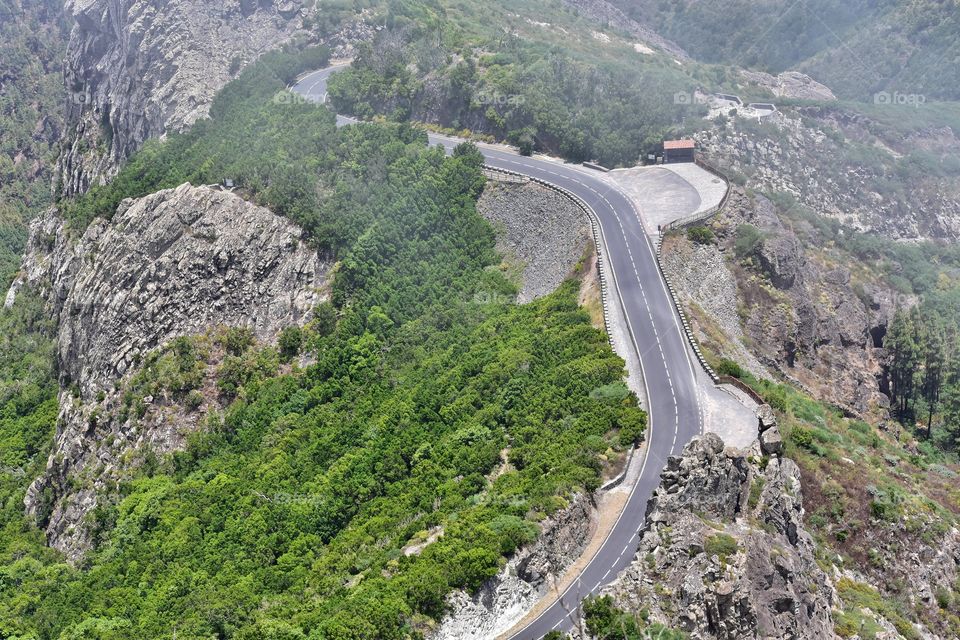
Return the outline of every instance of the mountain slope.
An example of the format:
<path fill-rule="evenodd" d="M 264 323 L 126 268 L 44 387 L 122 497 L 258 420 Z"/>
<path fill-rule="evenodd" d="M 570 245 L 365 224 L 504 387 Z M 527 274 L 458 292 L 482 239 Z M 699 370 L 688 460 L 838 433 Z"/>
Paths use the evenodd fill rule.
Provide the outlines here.
<path fill-rule="evenodd" d="M 960 51 L 955 34 L 960 26 L 960 12 L 954 0 L 925 0 L 916 2 L 815 0 L 807 2 L 768 0 L 764 2 L 701 0 L 662 2 L 655 0 L 614 0 L 628 14 L 681 45 L 697 59 L 765 70 L 775 73 L 789 69 L 805 71 L 845 98 L 872 99 L 875 92 L 883 91 L 925 95 L 929 98 L 959 99 L 957 57 Z"/>
<path fill-rule="evenodd" d="M 0 5 L 0 289 L 7 286 L 16 270 L 27 236 L 26 223 L 42 208 L 51 202 L 52 169 L 64 123 L 60 60 L 64 53 L 67 34 L 66 21 L 61 14 L 60 3 L 55 0 L 4 0 Z"/>
<path fill-rule="evenodd" d="M 519 546 L 534 541 L 544 518 L 585 512 L 583 498 L 643 435 L 646 417 L 621 381 L 624 364 L 577 303 L 578 283 L 567 282 L 555 293 L 524 307 L 508 303 L 516 289 L 498 270 L 493 230 L 475 211 L 484 182 L 479 152 L 464 145 L 451 156 L 425 147 L 423 134 L 401 124 L 335 128 L 332 112 L 313 105 L 271 99 L 314 57 L 308 50 L 303 56 L 265 55 L 216 99 L 210 121 L 145 149 L 110 184 L 62 206 L 71 219 L 58 219 L 61 240 L 80 262 L 46 256 L 48 266 L 79 278 L 60 315 L 61 428 L 38 490 L 28 492 L 26 471 L 12 480 L 3 504 L 4 537 L 0 589 L 0 630 L 4 635 L 81 636 L 85 634 L 196 637 L 360 637 L 405 638 L 430 628 L 445 612 L 445 596 L 456 588 L 475 592 Z M 221 285 L 194 288 L 211 310 L 230 310 L 230 300 L 285 299 L 297 285 L 285 279 L 268 292 L 249 291 L 247 272 L 266 267 L 253 251 L 229 251 L 231 236 L 271 235 L 274 216 L 231 195 L 186 186 L 134 201 L 123 198 L 179 180 L 196 153 L 208 163 L 197 172 L 232 166 L 243 193 L 297 218 L 313 245 L 298 252 L 322 252 L 337 257 L 329 301 L 314 307 L 312 321 L 270 314 L 283 328 L 275 344 L 270 331 L 256 339 L 243 316 L 208 319 L 233 325 L 186 336 L 199 328 L 182 314 L 136 313 L 163 328 L 138 357 L 105 358 L 80 338 L 91 308 L 106 317 L 125 308 L 123 283 L 147 278 L 135 296 L 147 306 L 178 280 L 149 281 L 165 269 L 187 282 L 192 273 Z M 50 519 L 81 542 L 64 557 L 51 553 L 36 530 Z M 236 230 L 197 223 L 195 213 L 224 200 Z M 86 295 L 114 277 L 118 305 L 91 306 Z M 137 251 L 139 234 L 176 253 L 177 259 Z M 274 131 L 255 140 L 221 135 L 233 131 Z M 107 322 L 105 328 L 138 331 L 143 325 Z M 24 520 L 19 503 L 25 492 L 34 518 Z M 58 476 L 75 450 L 86 458 Z M 242 228 L 242 213 L 257 210 L 256 221 Z M 223 242 L 208 261 L 202 247 Z M 98 364 L 89 380 L 81 363 Z M 51 249 L 39 232 L 37 250 Z"/>

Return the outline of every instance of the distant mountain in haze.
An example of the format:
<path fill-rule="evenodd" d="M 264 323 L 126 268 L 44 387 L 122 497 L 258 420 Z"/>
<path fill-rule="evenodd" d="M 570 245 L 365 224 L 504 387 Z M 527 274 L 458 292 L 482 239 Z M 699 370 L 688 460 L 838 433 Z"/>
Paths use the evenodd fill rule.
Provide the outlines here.
<path fill-rule="evenodd" d="M 879 91 L 922 94 L 931 99 L 957 99 L 960 94 L 960 40 L 956 38 L 960 24 L 960 5 L 955 1 L 920 0 L 913 2 L 857 0 L 764 0 L 760 2 L 735 0 L 613 0 L 626 14 L 658 31 L 700 60 L 757 68 L 775 73 L 788 69 L 799 69 L 830 86 L 839 96 L 858 99 L 869 98 Z"/>

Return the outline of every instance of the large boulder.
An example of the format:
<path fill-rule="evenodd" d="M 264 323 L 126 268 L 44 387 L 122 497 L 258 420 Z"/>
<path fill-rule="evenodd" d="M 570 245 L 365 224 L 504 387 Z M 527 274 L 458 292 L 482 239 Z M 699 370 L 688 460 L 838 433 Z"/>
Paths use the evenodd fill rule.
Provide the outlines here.
<path fill-rule="evenodd" d="M 758 257 L 761 267 L 776 287 L 780 289 L 788 289 L 793 286 L 799 275 L 803 264 L 802 249 L 795 236 L 785 233 L 774 233 L 765 237 L 758 250 Z"/>

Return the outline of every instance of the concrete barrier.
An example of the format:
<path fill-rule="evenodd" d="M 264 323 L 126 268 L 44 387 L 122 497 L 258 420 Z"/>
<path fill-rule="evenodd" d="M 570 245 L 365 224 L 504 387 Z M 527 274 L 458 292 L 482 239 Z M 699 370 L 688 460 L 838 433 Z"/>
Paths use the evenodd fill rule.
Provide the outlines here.
<path fill-rule="evenodd" d="M 581 166 L 592 169 L 604 172 L 608 172 L 611 170 L 596 163 L 588 162 L 583 162 Z"/>
<path fill-rule="evenodd" d="M 759 405 L 763 405 L 767 403 L 754 389 L 739 379 L 735 377 L 727 375 L 722 375 L 719 379 L 720 384 L 728 384 L 735 387 L 747 395 Z"/>

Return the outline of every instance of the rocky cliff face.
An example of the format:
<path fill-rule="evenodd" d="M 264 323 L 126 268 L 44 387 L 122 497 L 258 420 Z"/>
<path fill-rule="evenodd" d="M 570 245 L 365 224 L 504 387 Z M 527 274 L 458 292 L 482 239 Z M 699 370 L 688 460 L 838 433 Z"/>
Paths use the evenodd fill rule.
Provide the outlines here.
<path fill-rule="evenodd" d="M 227 192 L 187 184 L 136 200 L 124 200 L 111 222 L 97 220 L 76 242 L 71 240 L 54 212 L 35 222 L 22 274 L 7 297 L 12 301 L 18 287 L 28 284 L 43 293 L 59 322 L 58 350 L 62 389 L 61 410 L 55 444 L 44 475 L 31 486 L 26 499 L 27 510 L 44 521 L 52 544 L 76 559 L 86 546 L 80 520 L 96 503 L 95 495 L 110 475 L 101 473 L 83 496 L 72 496 L 76 489 L 69 479 L 93 464 L 108 469 L 121 467 L 124 453 L 150 442 L 163 452 L 180 448 L 185 433 L 152 433 L 149 425 L 120 421 L 110 444 L 120 435 L 124 446 L 110 447 L 92 436 L 97 420 L 90 417 L 116 399 L 120 380 L 132 373 L 147 354 L 178 336 L 202 333 L 216 325 L 248 326 L 259 339 L 271 341 L 283 327 L 302 323 L 322 297 L 329 267 L 303 242 L 301 230 L 289 221 Z"/>
<path fill-rule="evenodd" d="M 620 608 L 636 612 L 648 608 L 651 619 L 689 633 L 692 638 L 738 639 L 743 638 L 823 639 L 835 637 L 830 611 L 835 599 L 830 581 L 814 560 L 814 543 L 804 528 L 799 471 L 792 461 L 773 456 L 764 469 L 756 462 L 760 457 L 725 448 L 718 435 L 708 434 L 689 443 L 682 456 L 670 458 L 661 477 L 661 483 L 649 502 L 639 550 L 633 562 L 606 591 Z"/>
<path fill-rule="evenodd" d="M 230 0 L 214 3 L 197 0 L 154 1 L 150 0 L 70 0 L 67 4 L 75 20 L 63 69 L 68 96 L 68 122 L 74 134 L 66 139 L 58 167 L 59 179 L 66 196 L 81 192 L 112 177 L 122 162 L 149 138 L 183 130 L 207 114 L 214 95 L 247 64 L 261 54 L 292 40 L 310 42 L 322 39 L 310 30 L 310 17 L 320 9 L 306 9 L 299 0 Z M 349 55 L 352 43 L 370 36 L 361 21 L 326 39 L 337 55 Z"/>
<path fill-rule="evenodd" d="M 268 338 L 283 327 L 299 323 L 318 300 L 317 287 L 324 282 L 326 267 L 303 242 L 300 229 L 285 219 L 229 193 L 185 184 L 174 190 L 161 191 L 136 201 L 125 200 L 110 223 L 100 221 L 89 228 L 76 250 L 82 258 L 60 313 L 59 363 L 66 382 L 75 383 L 86 397 L 123 375 L 141 355 L 177 335 L 190 334 L 218 324 L 251 326 L 261 338 Z"/>
<path fill-rule="evenodd" d="M 565 5 L 578 13 L 582 13 L 600 24 L 613 26 L 619 29 L 626 31 L 643 42 L 660 49 L 666 53 L 680 60 L 689 60 L 690 56 L 677 44 L 663 37 L 650 28 L 629 17 L 620 9 L 606 0 L 562 0 Z"/>
<path fill-rule="evenodd" d="M 805 247 L 795 227 L 783 221 L 770 200 L 735 187 L 723 212 L 710 221 L 718 240 L 716 245 L 694 245 L 684 237 L 669 239 L 664 243 L 663 262 L 683 298 L 708 314 L 693 313 L 701 340 L 717 352 L 739 362 L 758 375 L 767 376 L 767 370 L 775 370 L 822 399 L 862 415 L 890 406 L 883 392 L 885 352 L 882 347 L 886 328 L 897 307 L 909 306 L 910 299 L 859 275 L 856 283 L 850 270 Z M 737 230 L 742 224 L 755 227 L 762 238 L 750 256 L 742 260 L 735 253 Z"/>
<path fill-rule="evenodd" d="M 0 99 L 4 106 L 0 111 L 0 248 L 0 288 L 5 288 L 13 278 L 19 264 L 27 234 L 27 222 L 32 215 L 52 201 L 50 187 L 53 170 L 50 160 L 55 157 L 63 129 L 63 107 L 60 66 L 69 30 L 61 8 L 63 3 L 56 0 L 4 1 L 0 13 Z"/>
<path fill-rule="evenodd" d="M 711 159 L 746 176 L 746 186 L 757 191 L 788 193 L 820 215 L 838 220 L 856 229 L 894 238 L 960 239 L 960 189 L 957 185 L 956 170 L 946 168 L 956 164 L 957 133 L 949 127 L 918 128 L 905 135 L 885 124 L 839 107 L 810 107 L 776 113 L 761 124 L 739 118 L 696 134 L 699 144 Z"/>

